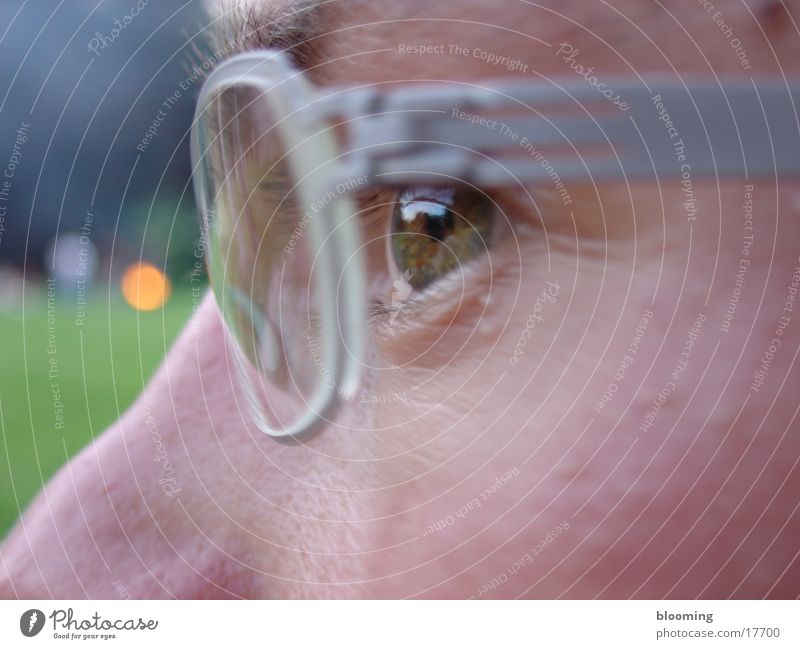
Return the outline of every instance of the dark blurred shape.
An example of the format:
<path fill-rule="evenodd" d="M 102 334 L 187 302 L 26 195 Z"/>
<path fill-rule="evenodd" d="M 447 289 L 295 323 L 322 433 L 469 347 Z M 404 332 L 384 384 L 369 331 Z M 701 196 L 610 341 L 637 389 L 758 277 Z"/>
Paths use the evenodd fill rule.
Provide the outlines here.
<path fill-rule="evenodd" d="M 190 181 L 188 135 L 195 99 L 202 80 L 192 50 L 203 47 L 203 17 L 198 1 L 149 0 L 67 1 L 38 0 L 34 2 L 6 1 L 0 5 L 0 107 L 0 266 L 13 264 L 35 274 L 50 274 L 53 260 L 47 258 L 55 236 L 73 233 L 88 235 L 102 260 L 100 275 L 108 270 L 110 259 L 119 257 L 155 257 L 154 263 L 166 264 L 170 255 L 165 237 L 171 233 L 180 258 L 189 263 L 195 228 Z"/>

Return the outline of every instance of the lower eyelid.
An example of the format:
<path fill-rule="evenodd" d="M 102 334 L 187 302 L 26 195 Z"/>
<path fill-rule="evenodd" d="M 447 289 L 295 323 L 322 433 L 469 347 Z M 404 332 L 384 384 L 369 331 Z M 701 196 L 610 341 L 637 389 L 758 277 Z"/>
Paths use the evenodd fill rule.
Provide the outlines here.
<path fill-rule="evenodd" d="M 487 308 L 487 297 L 497 289 L 495 281 L 499 274 L 498 260 L 492 260 L 491 249 L 487 254 L 465 261 L 458 270 L 451 271 L 433 283 L 420 290 L 413 290 L 397 315 L 397 320 L 406 330 L 415 330 L 429 328 L 439 331 L 462 320 L 466 323 L 480 318 Z M 372 310 L 377 325 L 386 322 L 395 311 L 391 304 L 380 300 L 373 302 L 376 309 Z"/>

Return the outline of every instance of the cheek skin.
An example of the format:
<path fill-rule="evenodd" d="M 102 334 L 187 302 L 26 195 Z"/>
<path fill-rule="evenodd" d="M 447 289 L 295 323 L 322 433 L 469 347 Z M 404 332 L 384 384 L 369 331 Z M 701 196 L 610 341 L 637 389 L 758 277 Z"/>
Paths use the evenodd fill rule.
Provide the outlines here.
<path fill-rule="evenodd" d="M 723 188 L 722 222 L 714 219 L 695 224 L 691 254 L 679 201 L 665 216 L 668 240 L 662 237 L 662 217 L 642 216 L 635 239 L 619 230 L 608 246 L 558 236 L 552 227 L 550 266 L 526 264 L 523 295 L 490 356 L 478 343 L 425 385 L 424 397 L 401 408 L 383 408 L 377 418 L 396 440 L 391 449 L 403 457 L 391 469 L 407 483 L 386 493 L 385 511 L 392 523 L 379 532 L 380 546 L 407 540 L 403 547 L 380 555 L 381 572 L 390 564 L 404 575 L 380 584 L 391 591 L 424 596 L 461 596 L 504 573 L 504 582 L 481 595 L 489 597 L 630 597 L 706 597 L 792 595 L 791 572 L 777 579 L 793 558 L 798 519 L 792 514 L 800 479 L 795 465 L 797 436 L 792 407 L 772 406 L 781 380 L 748 396 L 748 409 L 741 410 L 763 343 L 769 340 L 797 254 L 791 243 L 798 233 L 787 231 L 774 251 L 775 230 L 766 222 L 758 229 L 761 244 L 753 250 L 752 294 L 738 306 L 737 322 L 715 350 L 720 318 L 727 304 L 741 244 L 739 186 Z M 532 312 L 535 290 L 548 279 L 559 280 L 558 300 L 547 304 L 516 366 L 509 361 Z M 708 317 L 686 366 L 651 426 L 645 426 L 658 394 L 670 380 L 699 312 Z M 516 467 L 521 472 L 485 503 L 462 517 L 455 516 L 499 476 Z M 621 381 L 614 381 L 644 314 L 653 312 Z M 796 387 L 799 380 L 786 353 L 769 370 Z M 570 529 L 530 560 L 524 558 L 566 520 Z M 759 306 L 773 252 L 782 269 L 781 280 L 771 282 Z M 657 194 L 636 192 L 637 214 L 658 201 Z M 601 409 L 594 408 L 612 381 L 617 389 Z M 797 334 L 785 333 L 785 344 L 796 350 Z M 410 367 L 404 369 L 409 385 L 419 378 Z M 579 231 L 585 214 L 577 213 L 575 226 Z M 753 570 L 753 553 L 765 556 Z M 396 372 L 395 385 L 403 385 L 403 371 Z M 742 366 L 736 359 L 747 346 Z M 714 200 L 715 188 L 702 198 Z"/>
<path fill-rule="evenodd" d="M 508 255 L 498 254 L 471 262 L 428 289 L 424 295 L 405 307 L 393 324 L 377 331 L 376 336 L 381 354 L 387 365 L 410 365 L 414 367 L 436 369 L 470 354 L 473 349 L 479 353 L 497 339 L 509 309 L 503 307 L 519 288 L 519 259 L 510 259 Z"/>

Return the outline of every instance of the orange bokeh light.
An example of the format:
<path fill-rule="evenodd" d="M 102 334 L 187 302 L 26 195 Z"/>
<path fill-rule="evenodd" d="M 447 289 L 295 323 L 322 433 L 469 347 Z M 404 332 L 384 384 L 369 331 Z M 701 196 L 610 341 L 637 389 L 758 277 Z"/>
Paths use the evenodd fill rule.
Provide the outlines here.
<path fill-rule="evenodd" d="M 137 263 L 127 268 L 123 275 L 121 282 L 121 290 L 126 301 L 134 308 L 141 311 L 150 311 L 161 307 L 169 298 L 171 291 L 171 283 L 164 273 L 153 265 L 146 263 Z"/>

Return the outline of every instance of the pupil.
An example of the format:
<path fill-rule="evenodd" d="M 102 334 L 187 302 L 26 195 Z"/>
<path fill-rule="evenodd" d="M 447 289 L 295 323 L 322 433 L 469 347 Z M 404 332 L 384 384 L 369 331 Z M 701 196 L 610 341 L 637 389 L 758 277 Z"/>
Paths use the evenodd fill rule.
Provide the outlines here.
<path fill-rule="evenodd" d="M 452 232 L 454 225 L 454 214 L 447 206 L 434 202 L 419 201 L 407 206 L 403 209 L 404 220 L 408 223 L 416 222 L 422 225 L 421 232 L 441 242 Z"/>

